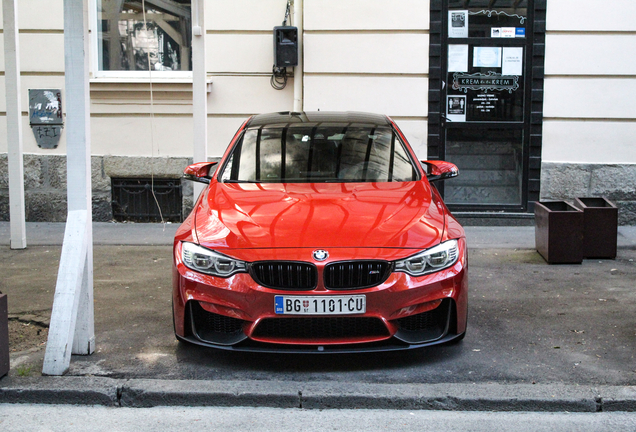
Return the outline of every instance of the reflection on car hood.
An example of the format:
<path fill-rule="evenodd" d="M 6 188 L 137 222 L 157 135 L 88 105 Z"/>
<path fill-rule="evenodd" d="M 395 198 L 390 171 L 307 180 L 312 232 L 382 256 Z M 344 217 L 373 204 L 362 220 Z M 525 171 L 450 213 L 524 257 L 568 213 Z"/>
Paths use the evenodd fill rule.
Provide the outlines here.
<path fill-rule="evenodd" d="M 267 248 L 374 247 L 423 249 L 439 242 L 444 230 L 443 206 L 432 203 L 430 187 L 424 181 L 400 183 L 258 183 L 224 184 L 213 182 L 206 197 L 198 208 L 196 215 L 196 231 L 200 244 L 210 248 Z"/>

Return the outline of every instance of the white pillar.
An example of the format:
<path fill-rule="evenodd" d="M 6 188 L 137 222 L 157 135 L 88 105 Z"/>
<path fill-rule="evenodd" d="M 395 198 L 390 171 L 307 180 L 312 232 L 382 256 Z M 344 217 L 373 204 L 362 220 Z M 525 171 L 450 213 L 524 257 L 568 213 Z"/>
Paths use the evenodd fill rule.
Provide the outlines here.
<path fill-rule="evenodd" d="M 208 157 L 207 152 L 207 84 L 206 61 L 206 39 L 205 16 L 205 0 L 193 0 L 192 3 L 192 49 L 193 93 L 193 115 L 194 141 L 193 162 L 206 162 Z M 199 183 L 193 182 L 194 192 L 194 200 L 196 200 L 203 189 L 205 185 Z"/>
<path fill-rule="evenodd" d="M 303 0 L 294 0 L 293 15 L 293 23 L 298 29 L 298 64 L 294 70 L 294 101 L 293 112 L 300 112 L 304 111 L 303 94 L 304 85 L 303 58 L 303 34 L 304 30 L 303 21 L 303 17 L 304 13 L 303 9 Z"/>
<path fill-rule="evenodd" d="M 68 211 L 85 210 L 87 215 L 87 248 L 82 288 L 80 296 L 79 310 L 73 345 L 73 354 L 91 354 L 94 350 L 93 285 L 93 262 L 91 159 L 90 126 L 89 47 L 88 16 L 88 0 L 64 0 L 65 81 L 67 116 L 66 127 Z"/>
<path fill-rule="evenodd" d="M 89 45 L 87 0 L 64 0 L 65 87 L 67 112 L 66 121 L 68 215 L 48 338 L 43 367 L 43 373 L 47 375 L 61 375 L 68 370 L 71 354 L 92 354 L 95 348 L 93 296 L 92 210 L 89 81 L 88 54 Z"/>
<path fill-rule="evenodd" d="M 26 238 L 23 157 L 22 122 L 21 102 L 20 93 L 21 89 L 20 76 L 19 49 L 17 6 L 17 0 L 3 0 L 3 15 L 6 107 L 9 183 L 10 219 L 10 228 L 11 234 L 10 245 L 11 249 L 23 249 L 27 247 Z"/>

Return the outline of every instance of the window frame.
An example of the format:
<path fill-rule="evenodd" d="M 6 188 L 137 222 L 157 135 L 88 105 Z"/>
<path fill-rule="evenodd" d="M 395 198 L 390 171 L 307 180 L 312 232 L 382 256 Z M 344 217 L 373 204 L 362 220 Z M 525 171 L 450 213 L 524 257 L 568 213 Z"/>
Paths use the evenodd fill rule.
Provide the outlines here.
<path fill-rule="evenodd" d="M 105 71 L 99 69 L 99 37 L 98 33 L 99 25 L 98 21 L 97 0 L 89 0 L 90 58 L 90 68 L 93 82 L 136 82 L 163 81 L 188 83 L 192 82 L 193 75 L 193 71 L 139 71 L 113 70 Z"/>

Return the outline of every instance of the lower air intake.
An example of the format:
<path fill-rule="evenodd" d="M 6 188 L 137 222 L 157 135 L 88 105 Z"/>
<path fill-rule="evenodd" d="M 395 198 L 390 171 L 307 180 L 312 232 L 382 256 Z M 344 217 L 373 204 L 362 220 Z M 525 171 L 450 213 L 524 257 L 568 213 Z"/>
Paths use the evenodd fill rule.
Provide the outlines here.
<path fill-rule="evenodd" d="M 197 301 L 190 301 L 188 304 L 190 308 L 192 328 L 192 332 L 196 338 L 204 342 L 225 345 L 230 345 L 243 341 L 246 337 L 242 329 L 244 321 L 239 319 L 205 311 Z"/>
<path fill-rule="evenodd" d="M 338 339 L 389 336 L 388 330 L 382 321 L 376 318 L 358 317 L 314 317 L 312 318 L 271 318 L 262 320 L 255 330 L 253 336 L 262 338 L 307 340 Z"/>
<path fill-rule="evenodd" d="M 448 330 L 452 300 L 446 298 L 437 308 L 430 311 L 398 319 L 394 321 L 398 327 L 398 332 L 394 335 L 399 339 L 409 343 L 422 343 L 438 339 L 445 335 Z"/>

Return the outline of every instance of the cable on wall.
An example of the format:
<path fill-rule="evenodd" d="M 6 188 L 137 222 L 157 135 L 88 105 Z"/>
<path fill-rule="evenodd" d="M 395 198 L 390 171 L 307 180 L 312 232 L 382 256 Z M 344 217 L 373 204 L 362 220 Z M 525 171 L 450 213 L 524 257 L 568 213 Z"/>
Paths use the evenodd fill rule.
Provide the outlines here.
<path fill-rule="evenodd" d="M 165 231 L 166 223 L 164 219 L 161 208 L 154 190 L 154 173 L 155 151 L 154 128 L 154 97 L 153 93 L 152 70 L 150 59 L 150 50 L 147 50 L 147 58 L 149 75 L 150 97 L 150 120 L 151 154 L 151 193 L 152 195 L 158 210 L 163 228 Z M 146 16 L 145 0 L 142 0 L 142 13 L 145 31 L 148 31 Z"/>
<path fill-rule="evenodd" d="M 286 87 L 288 78 L 287 71 L 286 67 L 278 67 L 275 65 L 273 65 L 272 74 L 270 81 L 271 86 L 277 90 L 282 90 Z M 288 0 L 287 3 L 286 10 L 282 26 L 287 25 L 288 21 L 291 26 L 291 21 L 290 14 L 291 0 Z"/>

